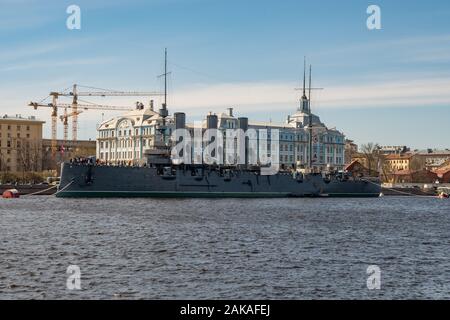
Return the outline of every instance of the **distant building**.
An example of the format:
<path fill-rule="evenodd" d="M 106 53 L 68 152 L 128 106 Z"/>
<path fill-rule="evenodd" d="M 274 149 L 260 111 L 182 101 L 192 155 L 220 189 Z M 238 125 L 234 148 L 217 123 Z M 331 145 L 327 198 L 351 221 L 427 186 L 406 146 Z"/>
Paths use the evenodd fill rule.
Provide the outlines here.
<path fill-rule="evenodd" d="M 140 164 L 145 162 L 144 151 L 150 149 L 163 140 L 163 133 L 160 129 L 164 122 L 169 128 L 164 137 L 166 141 L 171 134 L 174 127 L 173 119 L 169 118 L 163 119 L 159 113 L 153 111 L 153 106 L 146 108 L 138 106 L 136 110 L 131 111 L 121 116 L 116 117 L 103 122 L 98 128 L 97 145 L 97 158 L 102 161 L 114 164 L 122 162 Z"/>
<path fill-rule="evenodd" d="M 406 153 L 410 151 L 410 148 L 406 146 L 381 146 L 379 149 L 380 153 L 385 155 L 396 154 L 402 154 Z"/>
<path fill-rule="evenodd" d="M 347 166 L 351 164 L 352 162 L 356 161 L 363 166 L 367 168 L 369 167 L 367 157 L 364 153 L 358 152 L 355 153 L 351 155 L 351 160 L 349 164 L 347 164 Z"/>
<path fill-rule="evenodd" d="M 42 167 L 42 127 L 45 122 L 38 120 L 34 117 L 23 117 L 20 115 L 11 116 L 5 115 L 0 118 L 0 171 L 5 172 L 18 172 L 41 171 Z"/>
<path fill-rule="evenodd" d="M 379 176 L 379 173 L 372 170 L 370 170 L 366 167 L 359 161 L 358 160 L 354 160 L 349 164 L 345 167 L 345 171 L 349 172 L 351 175 L 355 177 L 360 176 Z"/>
<path fill-rule="evenodd" d="M 391 154 L 386 156 L 385 158 L 385 162 L 392 171 L 406 171 L 410 170 L 411 158 L 412 160 L 412 154 L 406 153 L 408 154 Z"/>
<path fill-rule="evenodd" d="M 355 144 L 353 140 L 346 139 L 345 142 L 345 165 L 348 165 L 352 163 L 352 157 L 358 153 L 358 148 L 357 144 Z"/>
<path fill-rule="evenodd" d="M 438 175 L 431 171 L 423 169 L 421 170 L 413 170 L 407 169 L 409 170 L 403 170 L 390 173 L 387 174 L 387 182 L 392 183 L 435 183 L 438 179 Z"/>
<path fill-rule="evenodd" d="M 53 156 L 52 149 L 52 139 L 42 139 L 42 170 L 54 170 L 59 171 L 59 165 L 63 162 L 75 157 L 79 157 L 96 156 L 96 141 L 79 140 L 75 141 L 70 140 L 66 141 L 62 140 L 57 140 L 57 151 Z"/>
<path fill-rule="evenodd" d="M 441 183 L 450 183 L 450 160 L 449 160 L 433 171 L 438 177 Z"/>
<path fill-rule="evenodd" d="M 426 150 L 422 150 L 415 153 L 415 156 L 422 160 L 426 169 L 429 170 L 434 170 L 438 168 L 448 161 L 450 160 L 450 150 L 442 150 L 428 149 Z"/>

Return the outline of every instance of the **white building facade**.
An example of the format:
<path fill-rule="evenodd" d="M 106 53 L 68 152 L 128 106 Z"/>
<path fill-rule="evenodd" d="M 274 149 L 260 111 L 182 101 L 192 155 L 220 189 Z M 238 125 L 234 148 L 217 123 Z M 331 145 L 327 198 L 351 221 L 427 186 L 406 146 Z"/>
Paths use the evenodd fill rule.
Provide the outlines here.
<path fill-rule="evenodd" d="M 110 119 L 100 124 L 97 130 L 97 149 L 96 156 L 101 162 L 109 164 L 116 164 L 139 165 L 146 162 L 144 154 L 145 150 L 152 148 L 155 142 L 162 141 L 163 137 L 162 131 L 158 129 L 165 123 L 169 126 L 168 134 L 171 134 L 171 126 L 173 126 L 169 119 L 164 120 L 158 113 L 149 108 L 137 107 L 137 109 L 129 112 L 121 116 Z"/>
<path fill-rule="evenodd" d="M 305 168 L 310 166 L 318 170 L 325 170 L 329 169 L 342 170 L 344 166 L 345 138 L 344 134 L 335 129 L 328 128 L 321 122 L 319 117 L 311 113 L 308 99 L 303 95 L 296 113 L 290 116 L 284 124 L 261 123 L 247 122 L 247 129 L 267 130 L 269 138 L 267 149 L 272 151 L 270 136 L 273 129 L 279 129 L 279 162 L 282 168 Z M 138 107 L 137 109 L 121 116 L 103 122 L 98 128 L 97 151 L 97 158 L 102 162 L 110 164 L 129 164 L 138 165 L 146 163 L 146 150 L 150 150 L 157 144 L 162 142 L 169 143 L 171 133 L 175 128 L 174 119 L 170 116 L 164 119 L 151 108 Z M 224 143 L 225 149 L 227 144 L 225 130 L 239 128 L 239 120 L 247 118 L 236 118 L 231 108 L 228 113 L 222 113 L 214 116 L 217 120 L 217 128 L 224 133 Z M 207 120 L 203 120 L 201 126 L 202 133 L 207 127 Z M 192 132 L 195 126 L 187 124 L 185 128 Z M 195 140 L 193 148 L 199 148 L 202 144 Z"/>

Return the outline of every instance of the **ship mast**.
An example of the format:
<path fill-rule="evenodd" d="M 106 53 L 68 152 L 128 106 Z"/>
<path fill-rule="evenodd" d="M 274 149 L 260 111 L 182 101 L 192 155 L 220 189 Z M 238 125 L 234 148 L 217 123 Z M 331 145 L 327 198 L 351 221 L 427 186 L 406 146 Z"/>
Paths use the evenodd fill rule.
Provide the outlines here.
<path fill-rule="evenodd" d="M 165 57 L 164 74 L 164 107 L 166 110 L 167 106 L 167 48 L 165 48 Z"/>
<path fill-rule="evenodd" d="M 160 110 L 159 108 L 159 113 L 163 120 L 163 126 L 165 126 L 166 120 L 167 115 L 168 117 L 167 102 L 167 76 L 171 73 L 167 71 L 167 48 L 165 48 L 164 57 L 165 58 L 164 63 L 164 72 L 163 74 L 158 77 L 160 77 L 164 76 L 164 101 L 162 104 L 162 106 Z"/>
<path fill-rule="evenodd" d="M 165 133 L 167 129 L 166 126 L 166 119 L 168 115 L 167 104 L 167 76 L 171 73 L 167 71 L 167 48 L 165 48 L 164 55 L 164 73 L 158 76 L 158 78 L 163 77 L 164 77 L 164 100 L 159 110 L 159 114 L 162 119 L 162 125 L 157 124 L 156 129 L 157 130 L 161 133 L 161 142 L 165 143 Z"/>
<path fill-rule="evenodd" d="M 312 127 L 312 116 L 310 104 L 311 104 L 311 78 L 312 68 L 310 64 L 309 73 L 309 88 L 308 107 L 308 117 L 309 141 L 309 167 L 310 171 L 312 168 L 312 149 L 313 145 L 312 140 L 312 136 L 313 132 Z"/>

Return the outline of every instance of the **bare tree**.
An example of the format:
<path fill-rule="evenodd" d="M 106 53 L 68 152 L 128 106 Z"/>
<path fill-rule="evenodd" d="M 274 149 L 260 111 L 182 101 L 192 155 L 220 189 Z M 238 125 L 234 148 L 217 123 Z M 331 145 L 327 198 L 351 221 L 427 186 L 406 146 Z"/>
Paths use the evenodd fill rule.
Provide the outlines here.
<path fill-rule="evenodd" d="M 390 182 L 390 177 L 391 179 L 393 172 L 394 174 L 394 169 L 391 165 L 391 164 L 385 161 L 385 157 L 383 156 L 381 156 L 380 161 L 382 163 L 381 170 L 380 174 L 382 174 L 382 178 L 384 182 Z"/>
<path fill-rule="evenodd" d="M 380 146 L 376 143 L 370 142 L 361 146 L 361 150 L 367 162 L 369 173 L 370 176 L 372 173 L 372 171 L 379 172 L 379 166 L 381 163 L 380 161 L 382 160 L 380 154 L 379 149 L 380 151 Z"/>
<path fill-rule="evenodd" d="M 17 153 L 18 168 L 22 173 L 22 178 L 25 179 L 25 173 L 35 172 L 40 171 L 41 167 L 42 155 L 42 149 L 41 145 L 39 141 L 30 141 L 23 139 L 18 139 L 16 143 L 17 143 L 16 147 Z"/>

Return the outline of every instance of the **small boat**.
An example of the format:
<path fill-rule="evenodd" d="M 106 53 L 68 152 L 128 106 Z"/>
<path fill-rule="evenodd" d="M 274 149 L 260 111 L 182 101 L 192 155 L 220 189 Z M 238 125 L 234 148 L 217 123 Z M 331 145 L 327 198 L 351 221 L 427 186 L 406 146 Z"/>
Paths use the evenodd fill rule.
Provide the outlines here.
<path fill-rule="evenodd" d="M 2 195 L 3 198 L 19 198 L 20 196 L 20 194 L 18 190 L 16 189 L 7 189 L 9 190 L 5 190 Z"/>
<path fill-rule="evenodd" d="M 446 199 L 450 198 L 450 188 L 448 187 L 439 187 L 438 189 L 437 187 L 437 192 L 438 198 L 442 199 Z"/>
<path fill-rule="evenodd" d="M 441 192 L 438 197 L 441 199 L 446 199 L 450 198 L 450 195 L 446 193 L 442 192 Z"/>

